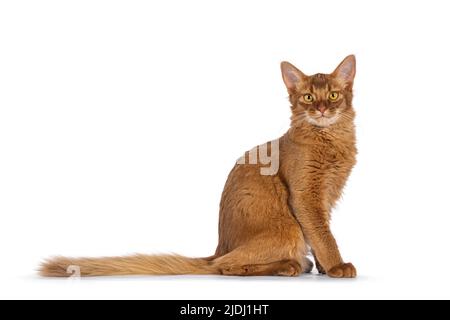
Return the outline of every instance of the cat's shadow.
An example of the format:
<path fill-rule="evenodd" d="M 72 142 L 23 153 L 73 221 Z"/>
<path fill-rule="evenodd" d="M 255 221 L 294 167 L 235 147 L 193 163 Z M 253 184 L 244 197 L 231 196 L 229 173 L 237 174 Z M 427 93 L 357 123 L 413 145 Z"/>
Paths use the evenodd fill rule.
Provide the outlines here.
<path fill-rule="evenodd" d="M 328 282 L 326 283 L 355 282 L 365 281 L 369 278 L 361 275 L 354 279 L 336 279 L 328 277 L 324 275 L 314 274 L 307 274 L 297 277 L 283 277 L 265 276 L 249 277 L 227 276 L 200 276 L 188 275 L 166 276 L 127 276 L 95 277 L 83 278 L 79 279 L 73 278 L 42 278 L 37 276 L 32 278 L 39 281 L 78 282 L 130 282 L 128 281 L 137 282 L 198 282 L 216 281 L 225 282 L 275 282 Z"/>

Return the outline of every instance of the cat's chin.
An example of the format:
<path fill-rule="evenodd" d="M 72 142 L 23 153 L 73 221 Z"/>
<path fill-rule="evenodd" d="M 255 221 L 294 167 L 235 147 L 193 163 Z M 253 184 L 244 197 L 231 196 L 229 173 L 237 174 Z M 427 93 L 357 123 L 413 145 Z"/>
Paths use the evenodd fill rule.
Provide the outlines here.
<path fill-rule="evenodd" d="M 332 117 L 321 117 L 317 118 L 307 117 L 307 121 L 311 124 L 315 126 L 325 128 L 330 126 L 337 122 L 338 118 L 339 117 L 336 116 Z"/>

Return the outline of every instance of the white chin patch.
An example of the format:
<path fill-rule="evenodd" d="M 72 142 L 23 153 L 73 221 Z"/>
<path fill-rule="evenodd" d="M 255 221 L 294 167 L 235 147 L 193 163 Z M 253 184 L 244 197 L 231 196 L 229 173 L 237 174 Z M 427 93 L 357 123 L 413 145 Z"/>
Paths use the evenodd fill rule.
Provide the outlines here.
<path fill-rule="evenodd" d="M 333 124 L 337 121 L 337 115 L 335 116 L 330 118 L 326 117 L 322 117 L 318 118 L 307 117 L 307 121 L 311 124 L 321 127 L 327 127 Z"/>

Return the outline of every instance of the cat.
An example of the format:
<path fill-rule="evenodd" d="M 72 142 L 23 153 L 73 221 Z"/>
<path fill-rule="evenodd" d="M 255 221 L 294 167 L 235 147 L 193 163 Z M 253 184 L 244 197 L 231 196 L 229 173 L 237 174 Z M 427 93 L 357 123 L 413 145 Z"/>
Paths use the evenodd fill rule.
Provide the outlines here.
<path fill-rule="evenodd" d="M 355 113 L 352 105 L 353 85 L 356 69 L 356 58 L 351 54 L 343 60 L 331 74 L 316 74 L 309 77 L 287 61 L 281 63 L 282 77 L 288 91 L 292 114 L 290 127 L 286 134 L 271 143 L 248 152 L 233 168 L 225 185 L 220 205 L 219 242 L 215 255 L 205 258 L 191 258 L 175 255 L 138 255 L 112 258 L 72 258 L 58 257 L 49 259 L 41 265 L 40 275 L 51 277 L 68 277 L 70 268 L 77 267 L 81 276 L 144 275 L 181 275 L 192 274 L 246 276 L 295 276 L 313 271 L 313 262 L 306 257 L 311 249 L 318 272 L 334 278 L 354 278 L 357 274 L 355 267 L 350 263 L 344 263 L 335 240 L 330 230 L 330 214 L 356 161 L 356 150 L 354 121 Z M 277 159 L 277 167 L 266 171 L 267 160 L 262 156 L 266 152 Z"/>

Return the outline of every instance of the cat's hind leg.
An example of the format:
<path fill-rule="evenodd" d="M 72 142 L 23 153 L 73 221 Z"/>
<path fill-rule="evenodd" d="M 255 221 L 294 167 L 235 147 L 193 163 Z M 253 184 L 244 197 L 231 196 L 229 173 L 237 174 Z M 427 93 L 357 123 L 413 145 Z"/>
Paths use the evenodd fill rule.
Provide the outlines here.
<path fill-rule="evenodd" d="M 284 260 L 265 264 L 234 265 L 230 266 L 225 265 L 219 268 L 220 272 L 224 275 L 233 276 L 287 276 L 292 277 L 300 275 L 302 272 L 302 268 L 298 262 L 294 260 Z"/>
<path fill-rule="evenodd" d="M 212 261 L 212 265 L 223 275 L 240 276 L 297 276 L 303 273 L 307 273 L 311 272 L 313 265 L 311 261 L 307 259 L 304 253 L 302 242 L 292 242 L 292 246 L 288 246 L 286 242 L 284 246 L 280 243 L 272 247 L 266 244 L 270 243 L 274 244 L 278 241 L 274 239 L 255 239 L 254 241 L 238 248 Z M 298 234 L 299 239 L 301 234 Z"/>

